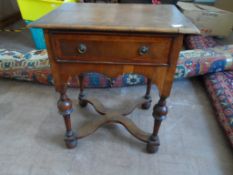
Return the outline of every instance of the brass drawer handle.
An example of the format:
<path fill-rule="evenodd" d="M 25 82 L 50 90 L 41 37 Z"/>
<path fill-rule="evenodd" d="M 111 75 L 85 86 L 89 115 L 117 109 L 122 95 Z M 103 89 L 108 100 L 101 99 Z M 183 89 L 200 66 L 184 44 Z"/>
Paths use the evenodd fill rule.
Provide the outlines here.
<path fill-rule="evenodd" d="M 148 53 L 149 52 L 149 48 L 146 46 L 141 46 L 139 49 L 139 53 L 140 55 L 144 55 Z"/>
<path fill-rule="evenodd" d="M 83 54 L 86 53 L 87 49 L 87 46 L 86 45 L 81 43 L 78 48 L 78 52 L 79 54 Z"/>

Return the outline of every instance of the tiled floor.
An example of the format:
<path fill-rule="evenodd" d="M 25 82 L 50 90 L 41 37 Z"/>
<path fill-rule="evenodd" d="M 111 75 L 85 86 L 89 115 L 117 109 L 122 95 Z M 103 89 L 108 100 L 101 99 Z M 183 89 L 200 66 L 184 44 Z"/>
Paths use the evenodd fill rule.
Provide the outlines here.
<path fill-rule="evenodd" d="M 78 147 L 72 150 L 67 150 L 64 146 L 63 140 L 64 130 L 63 118 L 57 113 L 56 104 L 58 96 L 52 87 L 29 83 L 6 80 L 0 80 L 0 175 L 73 175 L 77 174 L 88 175 L 94 174 L 101 175 L 114 175 L 125 174 L 140 175 L 144 174 L 149 175 L 232 175 L 233 169 L 233 156 L 232 151 L 221 129 L 216 121 L 213 110 L 204 89 L 198 80 L 194 79 L 192 80 L 184 80 L 175 82 L 171 96 L 168 101 L 169 113 L 167 120 L 163 122 L 160 134 L 161 146 L 157 154 L 152 155 L 145 153 L 145 144 L 135 139 L 121 126 L 109 125 L 99 129 L 95 134 L 83 139 L 79 141 Z M 113 107 L 117 105 L 126 105 L 123 100 L 133 100 L 139 97 L 138 94 L 144 95 L 145 87 L 141 86 L 137 87 L 110 89 L 90 89 L 86 90 L 87 94 L 92 95 L 100 99 L 104 100 L 107 106 Z M 74 112 L 72 116 L 73 122 L 73 128 L 77 132 L 80 125 L 98 116 L 90 106 L 83 109 L 74 104 Z M 151 132 L 152 128 L 153 119 L 151 115 L 152 109 L 145 111 L 137 108 L 132 114 L 128 116 L 134 120 L 136 124 L 147 131 Z M 68 95 L 73 99 L 77 98 L 78 91 L 74 89 L 68 89 Z M 153 87 L 153 99 L 158 100 L 157 92 L 155 87 Z"/>

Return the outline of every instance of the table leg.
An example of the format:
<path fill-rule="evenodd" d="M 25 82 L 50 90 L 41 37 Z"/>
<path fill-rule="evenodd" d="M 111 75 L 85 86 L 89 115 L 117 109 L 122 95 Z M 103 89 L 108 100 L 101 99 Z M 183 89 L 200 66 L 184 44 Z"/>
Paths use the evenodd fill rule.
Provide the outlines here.
<path fill-rule="evenodd" d="M 149 80 L 148 78 L 147 83 L 146 93 L 144 97 L 146 100 L 147 98 L 147 102 L 143 103 L 141 107 L 143 109 L 149 109 L 151 105 L 151 94 L 150 96 L 152 82 L 150 78 Z"/>
<path fill-rule="evenodd" d="M 87 104 L 87 102 L 82 100 L 84 97 L 85 96 L 83 91 L 84 91 L 83 81 L 84 77 L 82 73 L 80 76 L 79 74 L 79 83 L 80 87 L 79 100 L 79 104 L 81 107 L 85 107 Z"/>
<path fill-rule="evenodd" d="M 66 129 L 65 137 L 65 141 L 67 148 L 75 148 L 77 145 L 77 139 L 74 132 L 72 131 L 71 122 L 71 118 L 70 116 L 73 110 L 72 109 L 72 103 L 70 99 L 67 96 L 64 89 L 64 91 L 62 92 L 60 92 L 60 99 L 59 99 L 57 104 L 60 114 L 63 115 L 64 120 Z"/>
<path fill-rule="evenodd" d="M 147 144 L 147 152 L 149 153 L 153 153 L 157 152 L 160 144 L 158 134 L 161 123 L 166 117 L 168 110 L 168 109 L 166 105 L 166 97 L 160 97 L 160 99 L 158 103 L 154 106 L 153 111 L 154 123 L 154 127 L 152 135 L 151 135 L 149 140 Z"/>

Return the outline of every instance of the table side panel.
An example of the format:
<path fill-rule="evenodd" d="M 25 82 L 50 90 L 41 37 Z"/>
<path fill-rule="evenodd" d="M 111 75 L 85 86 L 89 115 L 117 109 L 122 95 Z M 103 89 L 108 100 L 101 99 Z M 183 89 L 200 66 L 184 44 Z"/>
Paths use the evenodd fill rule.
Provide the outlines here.
<path fill-rule="evenodd" d="M 164 82 L 166 78 L 169 67 L 163 66 L 152 66 L 128 65 L 124 65 L 104 64 L 98 64 L 98 67 L 96 64 L 70 63 L 56 63 L 59 67 L 60 78 L 62 79 L 62 82 L 67 82 L 69 78 L 70 77 L 74 77 L 81 74 L 85 73 L 94 72 L 102 74 L 110 78 L 115 78 L 121 75 L 128 73 L 133 73 L 142 75 L 152 80 L 153 84 L 155 84 L 159 91 L 160 92 L 162 92 L 162 89 L 164 85 Z"/>

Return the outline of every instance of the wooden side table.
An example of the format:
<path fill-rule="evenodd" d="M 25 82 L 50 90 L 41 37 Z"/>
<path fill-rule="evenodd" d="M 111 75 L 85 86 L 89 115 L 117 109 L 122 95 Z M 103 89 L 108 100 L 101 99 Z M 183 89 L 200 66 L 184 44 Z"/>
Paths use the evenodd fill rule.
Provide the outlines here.
<path fill-rule="evenodd" d="M 183 35 L 187 33 L 199 33 L 199 30 L 172 5 L 159 5 L 155 6 L 151 5 L 127 4 L 96 4 L 66 3 L 56 10 L 28 26 L 44 28 L 50 63 L 55 84 L 56 91 L 60 93 L 60 98 L 57 103 L 60 113 L 64 118 L 66 129 L 66 135 L 65 142 L 68 148 L 75 148 L 78 140 L 93 133 L 98 128 L 107 123 L 117 123 L 121 124 L 134 136 L 147 144 L 147 152 L 152 153 L 157 152 L 159 145 L 159 140 L 158 133 L 161 123 L 166 117 L 168 110 L 166 104 L 166 99 L 170 93 L 179 52 L 182 46 Z M 97 100 L 85 97 L 83 93 L 83 73 L 87 72 L 98 72 L 113 77 L 126 73 L 136 73 L 141 74 L 148 78 L 146 93 L 143 99 L 134 106 L 123 111 L 112 111 L 104 107 L 104 105 Z M 71 125 L 72 102 L 68 97 L 66 93 L 66 87 L 67 81 L 70 76 L 79 76 L 80 88 L 79 101 L 81 106 L 84 107 L 88 104 L 92 104 L 101 117 L 79 128 L 77 135 L 73 132 Z M 140 129 L 129 119 L 125 116 L 132 112 L 134 108 L 140 105 L 145 109 L 149 109 L 151 102 L 150 91 L 151 87 L 151 83 L 155 83 L 160 93 L 160 98 L 157 104 L 153 108 L 154 126 L 152 134 L 144 132 Z"/>

